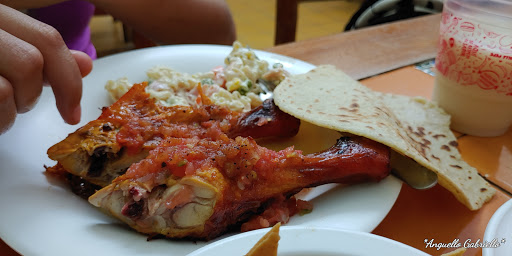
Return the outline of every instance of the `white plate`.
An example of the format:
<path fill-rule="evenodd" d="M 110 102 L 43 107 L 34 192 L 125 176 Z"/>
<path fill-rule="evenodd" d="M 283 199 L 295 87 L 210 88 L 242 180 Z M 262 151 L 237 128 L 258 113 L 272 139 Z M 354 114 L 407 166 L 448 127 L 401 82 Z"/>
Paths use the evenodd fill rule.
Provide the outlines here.
<path fill-rule="evenodd" d="M 83 110 L 82 122 L 76 126 L 66 125 L 58 114 L 50 88 L 45 88 L 38 104 L 34 110 L 19 116 L 12 129 L 0 137 L 0 238 L 23 255 L 138 255 L 142 254 L 159 255 L 184 255 L 208 243 L 200 242 L 158 240 L 147 242 L 146 237 L 131 230 L 114 219 L 105 215 L 83 200 L 73 194 L 65 185 L 45 178 L 43 165 L 51 166 L 56 164 L 45 155 L 47 149 L 87 122 L 97 118 L 100 113 L 100 108 L 109 104 L 108 97 L 104 89 L 105 81 L 126 76 L 133 82 L 139 82 L 146 79 L 145 71 L 157 64 L 166 65 L 183 72 L 203 72 L 223 64 L 224 58 L 231 52 L 231 47 L 198 45 L 156 47 L 123 53 L 96 60 L 91 74 L 84 79 Z M 392 176 L 377 184 L 364 184 L 345 188 L 326 186 L 313 190 L 306 198 L 318 197 L 313 200 L 315 208 L 312 214 L 293 217 L 289 225 L 342 227 L 348 229 L 368 232 L 374 229 L 386 215 L 395 202 L 402 184 Z M 257 56 L 272 63 L 279 62 L 292 73 L 302 73 L 312 69 L 313 65 L 294 59 L 266 52 L 256 51 Z"/>
<path fill-rule="evenodd" d="M 482 252 L 484 256 L 491 256 L 512 255 L 512 199 L 504 204 L 494 213 L 489 222 L 486 228 L 484 236 L 484 242 L 489 242 L 489 247 L 484 247 Z"/>
<path fill-rule="evenodd" d="M 278 256 L 305 256 L 309 255 L 320 256 L 331 256 L 340 255 L 363 256 L 388 255 L 399 256 L 428 256 L 428 254 L 409 246 L 390 239 L 368 233 L 328 228 L 296 227 L 281 227 L 279 232 L 280 238 L 278 246 Z M 212 255 L 235 256 L 245 255 L 269 229 L 263 229 L 244 233 L 227 238 L 214 243 L 197 250 L 186 256 L 208 256 Z"/>

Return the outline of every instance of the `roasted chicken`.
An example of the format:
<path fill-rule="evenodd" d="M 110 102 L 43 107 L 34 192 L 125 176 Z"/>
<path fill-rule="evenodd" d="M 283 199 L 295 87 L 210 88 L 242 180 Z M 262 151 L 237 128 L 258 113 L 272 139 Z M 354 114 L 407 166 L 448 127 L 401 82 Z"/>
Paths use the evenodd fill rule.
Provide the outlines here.
<path fill-rule="evenodd" d="M 300 125 L 299 120 L 279 110 L 271 100 L 267 100 L 260 106 L 247 113 L 234 112 L 225 107 L 213 105 L 208 98 L 203 95 L 199 85 L 198 89 L 197 102 L 202 103 L 199 107 L 183 106 L 164 107 L 158 104 L 144 91 L 147 84 L 135 84 L 129 91 L 111 106 L 103 108 L 99 118 L 90 122 L 48 150 L 48 156 L 59 163 L 55 166 L 47 170 L 51 172 L 68 173 L 72 175 L 72 183 L 77 176 L 99 187 L 107 186 L 115 178 L 123 174 L 130 165 L 144 159 L 150 150 L 155 148 L 162 141 L 168 138 L 209 138 L 217 134 L 224 134 L 233 138 L 239 135 L 248 136 L 255 138 L 277 136 L 292 136 L 297 133 Z"/>
<path fill-rule="evenodd" d="M 142 233 L 153 235 L 160 234 L 171 238 L 212 239 L 235 227 L 245 230 L 257 228 L 255 217 L 265 218 L 267 226 L 278 221 L 286 223 L 288 217 L 303 207 L 292 196 L 302 189 L 328 183 L 344 183 L 348 184 L 371 181 L 379 181 L 389 174 L 389 150 L 386 146 L 361 137 L 342 137 L 334 146 L 320 153 L 305 155 L 291 147 L 280 151 L 275 151 L 259 146 L 254 139 L 273 136 L 294 136 L 298 131 L 300 124 L 299 120 L 281 111 L 269 100 L 247 113 L 234 112 L 224 107 L 213 105 L 198 85 L 197 106 L 161 106 L 145 92 L 146 84 L 136 84 L 119 100 L 109 107 L 105 107 L 97 120 L 92 121 L 49 149 L 48 155 L 59 163 L 47 171 L 65 173 L 72 177 L 85 180 L 97 186 L 84 193 L 92 204 L 105 210 Z M 273 218 L 277 213 L 281 218 Z"/>
<path fill-rule="evenodd" d="M 89 198 L 90 203 L 107 211 L 140 232 L 153 235 L 160 234 L 173 238 L 211 239 L 247 221 L 250 217 L 258 214 L 274 206 L 273 202 L 284 202 L 281 198 L 288 198 L 302 189 L 328 183 L 343 183 L 374 182 L 382 180 L 390 173 L 389 148 L 379 143 L 360 137 L 341 137 L 334 146 L 320 153 L 305 155 L 291 147 L 277 152 L 260 146 L 250 137 L 237 137 L 232 139 L 221 133 L 209 138 L 168 138 L 149 153 L 147 158 L 131 166 L 125 174 L 115 179 L 112 183 Z"/>

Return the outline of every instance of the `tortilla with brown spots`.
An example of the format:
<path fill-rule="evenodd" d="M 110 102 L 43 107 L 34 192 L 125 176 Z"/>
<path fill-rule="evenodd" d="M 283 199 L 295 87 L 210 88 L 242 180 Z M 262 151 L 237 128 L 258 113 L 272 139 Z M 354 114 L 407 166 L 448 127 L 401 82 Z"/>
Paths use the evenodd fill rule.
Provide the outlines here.
<path fill-rule="evenodd" d="M 423 98 L 412 98 L 404 96 L 379 93 L 364 86 L 333 66 L 320 66 L 310 72 L 285 79 L 274 91 L 274 100 L 280 109 L 298 118 L 322 127 L 366 137 L 387 145 L 399 154 L 391 160 L 393 166 L 403 164 L 410 158 L 414 160 L 412 168 L 428 168 L 437 174 L 439 184 L 449 190 L 461 202 L 472 210 L 478 209 L 494 195 L 495 191 L 478 173 L 476 169 L 465 162 L 458 151 L 456 138 L 449 128 L 451 117 L 435 104 Z"/>

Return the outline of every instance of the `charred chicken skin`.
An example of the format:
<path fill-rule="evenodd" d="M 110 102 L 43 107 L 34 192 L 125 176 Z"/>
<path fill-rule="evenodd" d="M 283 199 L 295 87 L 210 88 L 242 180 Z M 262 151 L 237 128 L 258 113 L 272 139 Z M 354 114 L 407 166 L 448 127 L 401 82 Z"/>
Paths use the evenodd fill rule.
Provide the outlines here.
<path fill-rule="evenodd" d="M 260 146 L 250 137 L 237 137 L 232 139 L 221 132 L 207 139 L 198 137 L 188 138 L 170 138 L 151 151 L 147 158 L 131 166 L 125 174 L 115 179 L 112 183 L 89 198 L 90 203 L 107 211 L 140 232 L 153 235 L 161 234 L 171 238 L 212 239 L 245 222 L 252 216 L 256 215 L 271 207 L 273 201 L 283 197 L 287 198 L 304 188 L 335 182 L 349 184 L 371 181 L 380 181 L 389 174 L 389 148 L 379 143 L 360 137 L 342 137 L 334 146 L 320 153 L 303 155 L 301 151 L 288 148 L 277 152 Z"/>
<path fill-rule="evenodd" d="M 254 138 L 276 136 L 294 136 L 298 131 L 300 124 L 299 120 L 281 111 L 270 101 L 266 101 L 259 107 L 248 113 L 234 112 L 225 107 L 213 105 L 208 98 L 203 95 L 199 85 L 197 102 L 202 103 L 201 107 L 178 106 L 167 107 L 159 105 L 144 91 L 147 84 L 135 84 L 126 94 L 109 107 L 104 107 L 98 119 L 90 122 L 70 135 L 65 139 L 50 148 L 47 153 L 52 160 L 56 160 L 59 164 L 47 170 L 56 173 L 70 173 L 100 187 L 107 186 L 115 178 L 123 174 L 130 165 L 144 159 L 150 150 L 155 148 L 162 141 L 168 138 L 209 138 L 218 133 L 226 134 L 233 138 L 239 135 L 250 136 Z"/>

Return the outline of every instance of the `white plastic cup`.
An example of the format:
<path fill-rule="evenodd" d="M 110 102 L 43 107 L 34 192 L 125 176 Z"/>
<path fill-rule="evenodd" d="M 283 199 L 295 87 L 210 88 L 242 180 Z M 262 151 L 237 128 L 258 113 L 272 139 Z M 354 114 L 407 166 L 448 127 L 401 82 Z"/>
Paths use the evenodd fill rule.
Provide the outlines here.
<path fill-rule="evenodd" d="M 512 124 L 512 0 L 445 0 L 442 16 L 438 49 L 436 60 L 436 75 L 433 98 L 451 117 L 451 129 L 470 135 L 487 137 L 503 135 Z"/>

